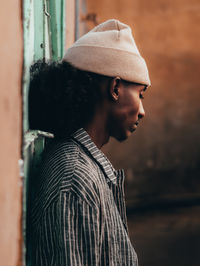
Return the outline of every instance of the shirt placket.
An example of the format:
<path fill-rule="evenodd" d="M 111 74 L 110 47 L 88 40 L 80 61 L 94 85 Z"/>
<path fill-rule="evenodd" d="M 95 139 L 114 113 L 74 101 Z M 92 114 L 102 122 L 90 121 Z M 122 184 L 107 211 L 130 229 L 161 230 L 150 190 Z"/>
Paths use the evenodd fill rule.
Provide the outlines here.
<path fill-rule="evenodd" d="M 115 172 L 114 172 L 117 177 L 116 180 L 118 182 L 114 183 L 110 181 L 108 183 L 110 189 L 111 189 L 115 203 L 117 207 L 118 211 L 120 215 L 125 228 L 128 234 L 127 218 L 126 213 L 125 201 L 124 184 L 125 175 L 124 174 L 124 170 L 120 169 L 122 170 L 115 170 Z"/>

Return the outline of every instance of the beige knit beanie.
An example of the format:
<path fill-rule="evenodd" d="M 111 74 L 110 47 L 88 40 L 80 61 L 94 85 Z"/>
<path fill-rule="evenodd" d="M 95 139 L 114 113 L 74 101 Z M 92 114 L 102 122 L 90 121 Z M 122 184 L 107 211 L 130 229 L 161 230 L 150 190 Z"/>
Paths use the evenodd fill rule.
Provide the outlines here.
<path fill-rule="evenodd" d="M 132 35 L 131 29 L 128 25 L 124 24 L 117 20 L 112 19 L 100 24 L 76 41 L 66 52 L 62 61 L 67 61 L 77 68 L 83 70 L 112 77 L 119 77 L 124 80 L 142 84 L 149 86 L 150 82 L 148 71 L 145 61 L 140 54 Z"/>

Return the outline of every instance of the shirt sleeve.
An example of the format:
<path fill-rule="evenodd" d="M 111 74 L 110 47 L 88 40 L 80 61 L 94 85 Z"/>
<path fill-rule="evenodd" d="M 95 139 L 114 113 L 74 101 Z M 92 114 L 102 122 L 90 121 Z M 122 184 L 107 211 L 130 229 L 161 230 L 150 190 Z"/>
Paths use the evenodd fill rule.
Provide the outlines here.
<path fill-rule="evenodd" d="M 64 248 L 63 249 L 63 258 L 66 263 L 65 265 L 74 266 L 91 265 L 91 266 L 95 265 L 96 266 L 100 264 L 100 219 L 99 215 L 100 215 L 99 209 L 95 205 L 89 204 L 84 200 L 71 193 L 62 193 L 62 199 L 61 232 L 63 235 Z"/>

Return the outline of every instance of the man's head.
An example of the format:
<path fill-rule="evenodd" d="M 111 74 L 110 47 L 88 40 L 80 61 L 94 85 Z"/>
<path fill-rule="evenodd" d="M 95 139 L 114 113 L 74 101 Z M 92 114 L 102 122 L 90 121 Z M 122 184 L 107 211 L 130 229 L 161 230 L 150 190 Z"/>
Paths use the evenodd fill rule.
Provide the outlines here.
<path fill-rule="evenodd" d="M 140 54 L 133 37 L 131 29 L 128 25 L 124 24 L 117 20 L 111 19 L 99 25 L 76 41 L 66 52 L 63 59 L 79 69 L 100 74 L 108 77 L 107 82 L 104 83 L 107 91 L 104 95 L 104 100 L 100 111 L 102 114 L 106 112 L 107 120 L 106 126 L 110 136 L 112 136 L 118 140 L 121 141 L 125 139 L 136 129 L 140 119 L 145 115 L 142 103 L 143 93 L 148 86 L 150 86 L 150 81 L 147 67 L 145 61 Z"/>

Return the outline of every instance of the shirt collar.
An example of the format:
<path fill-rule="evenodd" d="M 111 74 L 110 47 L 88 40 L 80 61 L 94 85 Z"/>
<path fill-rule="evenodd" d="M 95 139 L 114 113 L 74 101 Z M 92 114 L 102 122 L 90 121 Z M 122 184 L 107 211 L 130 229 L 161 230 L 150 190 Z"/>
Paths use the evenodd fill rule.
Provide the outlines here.
<path fill-rule="evenodd" d="M 116 180 L 118 175 L 118 171 L 116 171 L 113 167 L 111 163 L 101 150 L 99 150 L 95 144 L 91 139 L 88 133 L 82 128 L 81 128 L 76 131 L 76 132 L 72 134 L 72 138 L 81 145 L 86 152 L 93 158 L 102 169 L 103 171 L 106 175 L 108 179 L 114 183 L 118 182 Z"/>

